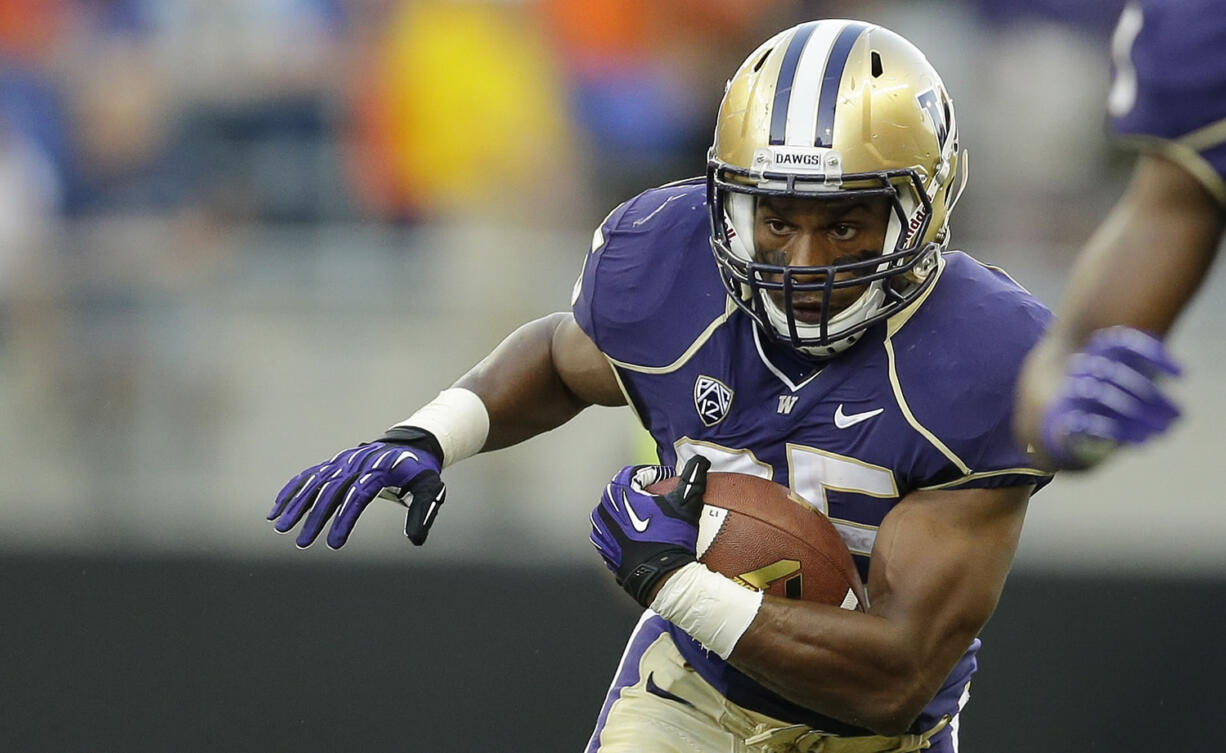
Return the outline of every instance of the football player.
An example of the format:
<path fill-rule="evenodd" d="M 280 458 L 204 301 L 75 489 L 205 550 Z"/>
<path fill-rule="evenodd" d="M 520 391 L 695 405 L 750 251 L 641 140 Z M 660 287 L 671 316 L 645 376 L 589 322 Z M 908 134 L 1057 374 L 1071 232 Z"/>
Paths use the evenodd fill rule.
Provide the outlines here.
<path fill-rule="evenodd" d="M 1161 379 L 1178 375 L 1180 368 L 1161 342 L 1208 272 L 1226 228 L 1226 57 L 1226 17 L 1218 0 L 1144 1 L 1125 7 L 1112 42 L 1116 77 L 1108 101 L 1113 127 L 1122 142 L 1142 148 L 1127 190 L 1087 244 L 1076 263 L 1058 322 L 1028 358 L 1019 387 L 1016 421 L 1017 439 L 1037 449 L 1048 467 L 1083 469 L 1097 464 L 1120 446 L 1140 443 L 1167 430 L 1180 413 L 1163 389 Z"/>
<path fill-rule="evenodd" d="M 347 450 L 291 479 L 268 516 L 283 533 L 302 523 L 296 541 L 306 547 L 328 526 L 327 544 L 342 547 L 364 507 L 384 489 L 407 503 L 406 535 L 422 544 L 446 497 L 440 470 L 475 453 L 504 447 L 556 427 L 590 404 L 629 405 L 653 437 L 663 466 L 683 467 L 676 492 L 655 497 L 644 490 L 661 470 L 628 468 L 616 475 L 593 515 L 593 542 L 626 591 L 647 609 L 631 637 L 588 746 L 588 751 L 953 751 L 984 624 L 993 611 L 1012 561 L 1030 494 L 1050 478 L 1013 444 L 1010 429 L 1015 375 L 1050 318 L 1047 310 L 1001 272 L 947 247 L 950 215 L 965 182 L 953 104 L 937 72 L 911 43 L 885 28 L 856 21 L 823 19 L 782 31 L 751 54 L 726 86 L 706 176 L 649 190 L 619 206 L 598 228 L 574 290 L 572 309 L 522 326 L 452 387 L 374 442 Z M 772 478 L 830 517 L 856 560 L 871 600 L 862 611 L 771 597 L 745 589 L 695 561 L 696 516 L 708 468 Z"/>

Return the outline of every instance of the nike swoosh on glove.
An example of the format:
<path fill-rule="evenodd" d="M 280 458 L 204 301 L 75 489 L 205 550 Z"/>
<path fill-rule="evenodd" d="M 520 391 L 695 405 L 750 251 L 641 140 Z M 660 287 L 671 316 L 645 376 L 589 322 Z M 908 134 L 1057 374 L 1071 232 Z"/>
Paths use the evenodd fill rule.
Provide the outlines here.
<path fill-rule="evenodd" d="M 346 543 L 359 517 L 374 498 L 385 492 L 406 506 L 405 535 L 416 545 L 423 544 L 446 496 L 446 489 L 440 477 L 442 452 L 436 438 L 427 431 L 413 427 L 393 427 L 380 440 L 342 451 L 329 460 L 302 471 L 284 486 L 267 518 L 279 533 L 287 533 L 306 516 L 295 543 L 301 548 L 311 546 L 331 519 L 327 542 L 328 547 L 338 549 Z"/>
<path fill-rule="evenodd" d="M 630 466 L 622 469 L 606 488 L 591 517 L 591 540 L 620 585 L 644 608 L 650 603 L 652 588 L 665 574 L 696 560 L 697 526 L 710 463 L 705 457 L 695 456 L 686 463 L 676 487 L 666 495 L 652 495 L 645 488 L 674 475 L 673 468 L 665 466 Z"/>

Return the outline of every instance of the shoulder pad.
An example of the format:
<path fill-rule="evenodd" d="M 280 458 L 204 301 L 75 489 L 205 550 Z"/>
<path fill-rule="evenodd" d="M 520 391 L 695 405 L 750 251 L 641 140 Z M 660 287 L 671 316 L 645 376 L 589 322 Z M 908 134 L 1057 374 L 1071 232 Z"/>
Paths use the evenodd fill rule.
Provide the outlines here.
<path fill-rule="evenodd" d="M 911 318 L 891 336 L 897 393 L 910 409 L 917 429 L 950 458 L 966 477 L 986 477 L 1007 469 L 1024 471 L 1021 475 L 1039 475 L 1025 450 L 1014 443 L 1011 430 L 1015 385 L 1023 359 L 1043 334 L 1052 317 L 1051 312 L 1000 269 L 983 265 L 963 252 L 945 253 L 945 268 L 931 292 Z"/>
<path fill-rule="evenodd" d="M 671 184 L 644 192 L 616 209 L 597 230 L 574 293 L 572 306 L 576 321 L 607 357 L 624 365 L 652 368 L 667 366 L 683 356 L 713 321 L 726 314 L 727 301 L 709 244 L 709 224 L 704 180 L 698 179 Z"/>
<path fill-rule="evenodd" d="M 1122 14 L 1113 47 L 1115 78 L 1108 101 L 1113 128 L 1124 144 L 1148 150 L 1156 150 L 1186 168 L 1226 207 L 1226 19 L 1219 0 L 1183 0 L 1176 2 L 1145 0 L 1129 6 Z"/>

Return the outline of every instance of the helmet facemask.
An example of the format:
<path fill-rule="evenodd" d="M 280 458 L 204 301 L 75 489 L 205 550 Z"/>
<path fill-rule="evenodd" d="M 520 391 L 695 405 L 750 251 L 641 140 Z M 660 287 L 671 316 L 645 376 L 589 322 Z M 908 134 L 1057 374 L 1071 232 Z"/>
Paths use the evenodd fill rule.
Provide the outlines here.
<path fill-rule="evenodd" d="M 832 187 L 828 176 L 813 182 L 793 173 L 750 172 L 712 162 L 708 171 L 708 197 L 712 220 L 712 247 L 721 270 L 721 278 L 730 297 L 752 317 L 765 334 L 813 357 L 827 357 L 842 352 L 855 343 L 867 329 L 898 312 L 916 299 L 933 279 L 940 243 L 923 243 L 933 212 L 919 175 L 913 169 L 841 176 L 838 188 Z M 883 247 L 878 256 L 858 261 L 816 267 L 769 264 L 760 261 L 753 242 L 755 205 L 761 196 L 781 196 L 844 201 L 872 198 L 887 198 L 890 208 Z M 810 298 L 816 294 L 821 296 L 821 317 L 816 323 L 798 320 L 793 302 L 798 297 Z M 863 293 L 840 310 L 831 312 L 831 300 L 836 291 L 864 287 Z"/>

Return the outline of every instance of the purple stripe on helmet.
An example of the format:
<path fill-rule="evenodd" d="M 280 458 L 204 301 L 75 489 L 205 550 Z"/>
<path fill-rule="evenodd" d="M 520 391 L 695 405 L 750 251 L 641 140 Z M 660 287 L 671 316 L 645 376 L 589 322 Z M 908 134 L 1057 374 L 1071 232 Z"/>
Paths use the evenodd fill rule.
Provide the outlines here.
<path fill-rule="evenodd" d="M 818 108 L 818 116 L 815 147 L 832 147 L 835 110 L 839 85 L 852 47 L 863 31 L 869 27 L 866 23 L 850 22 L 840 33 L 832 47 L 830 55 L 825 68 Z"/>
<path fill-rule="evenodd" d="M 599 748 L 600 737 L 607 721 L 609 712 L 613 704 L 620 696 L 622 689 L 635 685 L 640 679 L 640 662 L 644 653 L 667 628 L 669 623 L 654 613 L 645 612 L 643 617 L 637 625 L 625 650 L 598 717 L 595 729 L 584 752 L 595 753 Z"/>
<path fill-rule="evenodd" d="M 785 137 L 788 105 L 801 53 L 817 25 L 818 22 L 814 21 L 799 26 L 792 38 L 782 63 L 776 86 L 769 143 L 773 145 L 781 145 L 785 143 Z"/>

